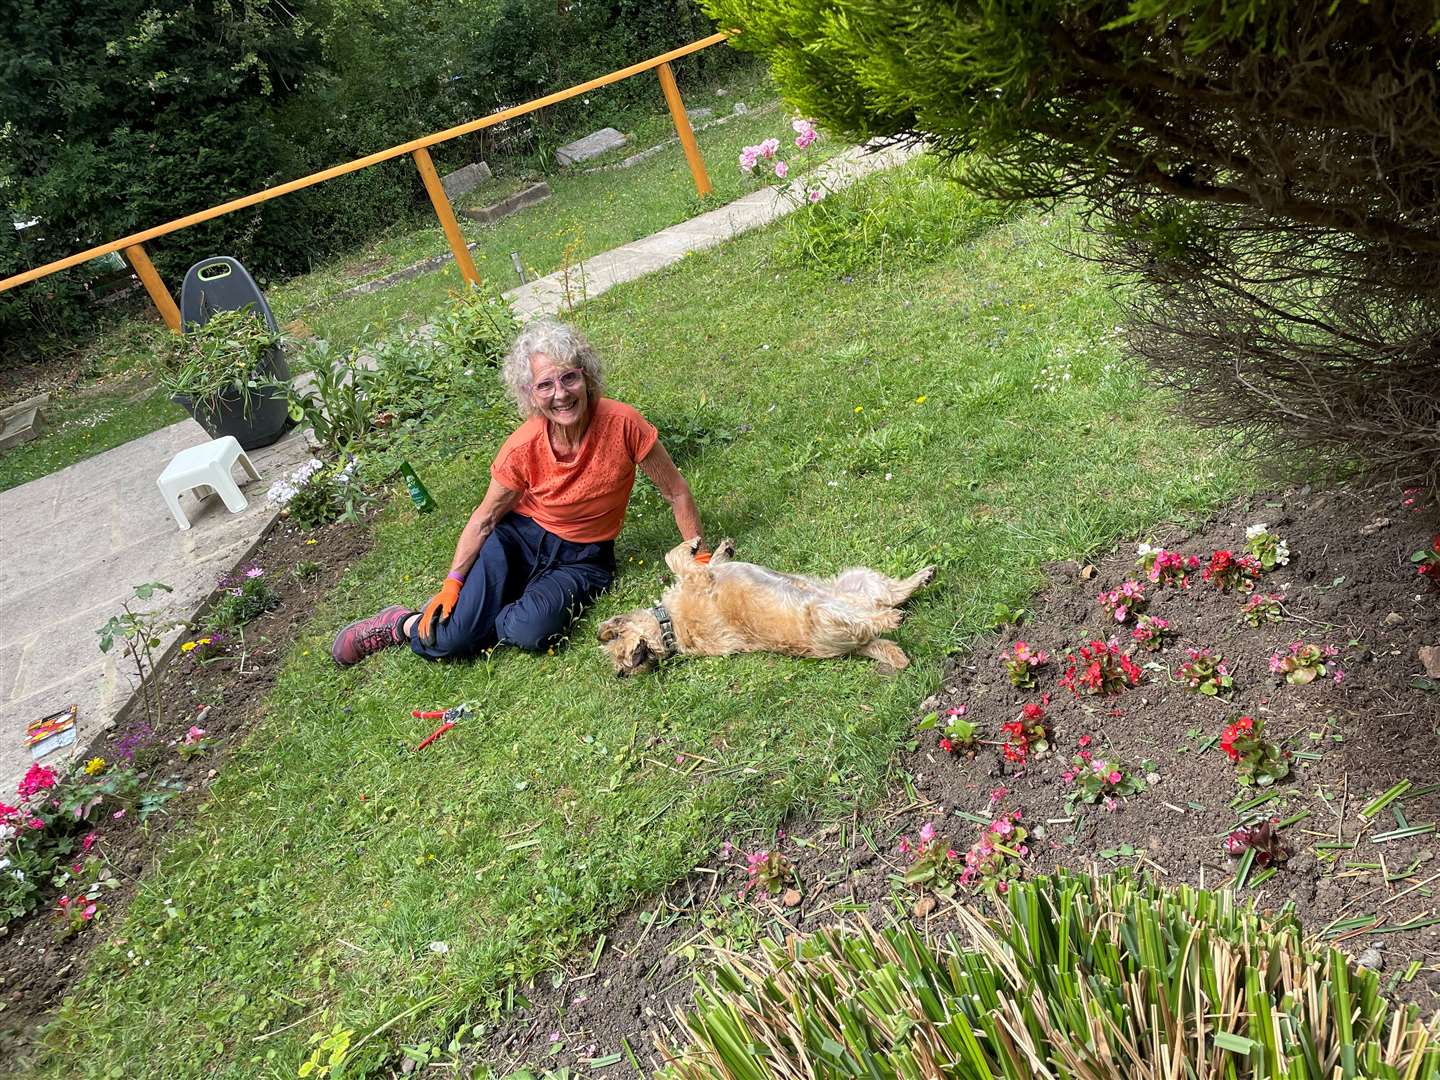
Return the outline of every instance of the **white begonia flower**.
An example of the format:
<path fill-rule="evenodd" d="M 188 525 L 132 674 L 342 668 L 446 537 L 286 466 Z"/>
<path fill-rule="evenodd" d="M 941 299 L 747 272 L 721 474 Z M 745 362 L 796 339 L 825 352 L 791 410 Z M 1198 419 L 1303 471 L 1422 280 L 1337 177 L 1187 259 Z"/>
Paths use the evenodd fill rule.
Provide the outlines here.
<path fill-rule="evenodd" d="M 1260 523 L 1247 527 L 1245 536 L 1247 540 L 1252 539 L 1265 533 L 1268 529 L 1268 525 L 1264 523 Z"/>
<path fill-rule="evenodd" d="M 1152 546 L 1145 542 L 1137 543 L 1136 551 L 1137 555 L 1142 559 L 1151 555 L 1157 554 L 1164 549 Z"/>
<path fill-rule="evenodd" d="M 1275 561 L 1277 566 L 1287 565 L 1289 552 L 1287 542 L 1277 538 Z"/>

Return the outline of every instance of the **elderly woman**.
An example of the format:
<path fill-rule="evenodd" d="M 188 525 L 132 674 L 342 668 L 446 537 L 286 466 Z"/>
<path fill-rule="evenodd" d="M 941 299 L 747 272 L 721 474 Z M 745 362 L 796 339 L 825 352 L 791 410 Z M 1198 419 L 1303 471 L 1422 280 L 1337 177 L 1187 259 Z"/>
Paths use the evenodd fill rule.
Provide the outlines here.
<path fill-rule="evenodd" d="M 382 649 L 405 644 L 426 659 L 467 658 L 505 641 L 528 651 L 542 651 L 564 633 L 581 609 L 609 586 L 615 573 L 614 540 L 622 527 L 638 464 L 671 506 L 682 541 L 698 538 L 703 530 L 692 494 L 651 425 L 633 407 L 605 397 L 600 362 L 593 348 L 574 327 L 542 319 L 523 329 L 503 364 L 501 377 L 526 420 L 505 441 L 491 465 L 488 489 L 461 532 L 448 575 L 439 592 L 418 612 L 397 604 L 347 626 L 335 637 L 331 654 L 337 663 L 349 666 Z"/>

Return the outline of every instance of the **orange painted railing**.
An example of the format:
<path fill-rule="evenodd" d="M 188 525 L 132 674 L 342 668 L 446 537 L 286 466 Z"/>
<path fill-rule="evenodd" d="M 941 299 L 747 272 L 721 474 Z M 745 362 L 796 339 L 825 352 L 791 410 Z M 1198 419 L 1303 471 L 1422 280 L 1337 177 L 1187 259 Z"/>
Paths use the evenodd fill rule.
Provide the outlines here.
<path fill-rule="evenodd" d="M 428 148 L 458 137 L 487 128 L 650 70 L 656 71 L 699 195 L 709 195 L 711 186 L 669 63 L 726 40 L 726 33 L 716 34 L 589 81 L 501 111 L 200 211 L 0 280 L 0 292 L 31 282 L 113 252 L 123 252 L 171 330 L 180 330 L 179 308 L 145 253 L 143 243 L 183 229 L 406 154 L 412 155 L 462 274 L 467 282 L 479 284 L 479 278 L 452 208 L 442 188 Z"/>

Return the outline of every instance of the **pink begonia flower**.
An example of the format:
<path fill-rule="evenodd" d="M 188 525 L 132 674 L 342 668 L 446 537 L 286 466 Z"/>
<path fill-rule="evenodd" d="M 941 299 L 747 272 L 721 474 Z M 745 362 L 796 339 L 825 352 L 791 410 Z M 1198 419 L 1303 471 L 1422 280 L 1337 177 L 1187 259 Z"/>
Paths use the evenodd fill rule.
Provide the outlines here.
<path fill-rule="evenodd" d="M 1029 849 L 1027 845 L 1021 844 L 1016 849 L 1018 854 L 1023 857 L 1029 854 Z"/>
<path fill-rule="evenodd" d="M 919 837 L 922 843 L 929 843 L 935 837 L 935 829 L 932 823 L 927 822 L 919 829 Z"/>
<path fill-rule="evenodd" d="M 965 860 L 967 866 L 974 866 L 979 862 L 979 857 L 975 850 L 973 849 L 966 853 Z"/>
<path fill-rule="evenodd" d="M 773 159 L 779 147 L 779 140 L 773 137 L 763 141 L 759 144 L 758 149 L 761 155 L 767 159 Z"/>
<path fill-rule="evenodd" d="M 93 848 L 99 837 L 97 832 L 91 831 L 85 835 L 82 841 L 82 852 L 87 853 Z"/>
<path fill-rule="evenodd" d="M 739 167 L 742 171 L 747 173 L 751 172 L 755 169 L 759 155 L 758 148 L 753 146 L 747 146 L 742 151 L 739 157 Z"/>
<path fill-rule="evenodd" d="M 1082 735 L 1077 741 L 1078 746 L 1083 748 L 1089 745 L 1092 741 L 1092 736 L 1088 735 Z"/>
<path fill-rule="evenodd" d="M 909 853 L 911 849 L 911 845 L 908 837 L 902 837 L 897 846 L 898 851 L 902 853 Z"/>
<path fill-rule="evenodd" d="M 1014 826 L 1010 821 L 1002 819 L 994 823 L 992 830 L 1001 836 L 1009 836 L 1014 830 Z"/>
<path fill-rule="evenodd" d="M 205 737 L 207 733 L 205 729 L 192 725 L 189 729 L 184 740 L 187 745 L 193 744 Z"/>
<path fill-rule="evenodd" d="M 721 846 L 719 850 L 719 857 L 723 859 L 728 859 L 734 850 L 731 842 L 727 840 Z"/>
<path fill-rule="evenodd" d="M 818 137 L 818 133 L 813 129 L 801 134 L 796 138 L 795 143 L 796 147 L 803 150 L 809 147 Z"/>
<path fill-rule="evenodd" d="M 1107 812 L 1114 812 L 1117 808 L 1118 804 L 1114 798 L 1107 795 L 1104 800 L 1104 807 Z"/>
<path fill-rule="evenodd" d="M 812 121 L 802 118 L 798 118 L 792 121 L 791 126 L 793 131 L 798 134 L 804 134 L 808 131 L 813 129 L 813 125 Z"/>
<path fill-rule="evenodd" d="M 821 198 L 821 193 L 818 189 L 810 191 L 807 197 L 809 202 L 813 204 L 818 202 Z"/>
<path fill-rule="evenodd" d="M 122 808 L 111 815 L 113 820 L 121 820 L 126 814 L 126 810 Z"/>
<path fill-rule="evenodd" d="M 1121 772 L 1117 771 L 1111 771 L 1107 778 L 1110 783 L 1117 784 L 1121 782 L 1122 778 Z"/>
<path fill-rule="evenodd" d="M 1001 881 L 998 882 L 996 887 L 998 892 L 1003 893 L 1001 894 L 1008 892 L 1008 882 Z"/>
<path fill-rule="evenodd" d="M 1333 678 L 1333 682 L 1338 685 L 1342 682 L 1345 677 L 1345 672 L 1341 669 L 1334 669 Z"/>
<path fill-rule="evenodd" d="M 952 860 L 957 858 L 959 853 L 954 849 L 947 849 L 946 854 L 946 858 Z"/>
<path fill-rule="evenodd" d="M 967 707 L 964 703 L 958 706 L 948 709 L 946 715 L 954 717 L 959 716 L 964 716 L 967 711 Z"/>
<path fill-rule="evenodd" d="M 785 179 L 788 174 L 789 168 L 787 163 L 782 160 L 777 160 L 775 166 L 775 176 L 780 179 Z"/>

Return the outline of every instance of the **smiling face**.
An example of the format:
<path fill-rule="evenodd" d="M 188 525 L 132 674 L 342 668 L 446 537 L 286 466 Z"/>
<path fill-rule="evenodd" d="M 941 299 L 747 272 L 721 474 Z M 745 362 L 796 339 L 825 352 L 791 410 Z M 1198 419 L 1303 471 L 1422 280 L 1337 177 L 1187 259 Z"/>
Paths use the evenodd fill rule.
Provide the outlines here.
<path fill-rule="evenodd" d="M 571 431 L 583 431 L 588 422 L 590 412 L 589 389 L 583 371 L 578 367 L 557 365 L 547 354 L 537 352 L 530 357 L 531 376 L 530 387 L 531 400 L 536 411 L 550 423 Z"/>

